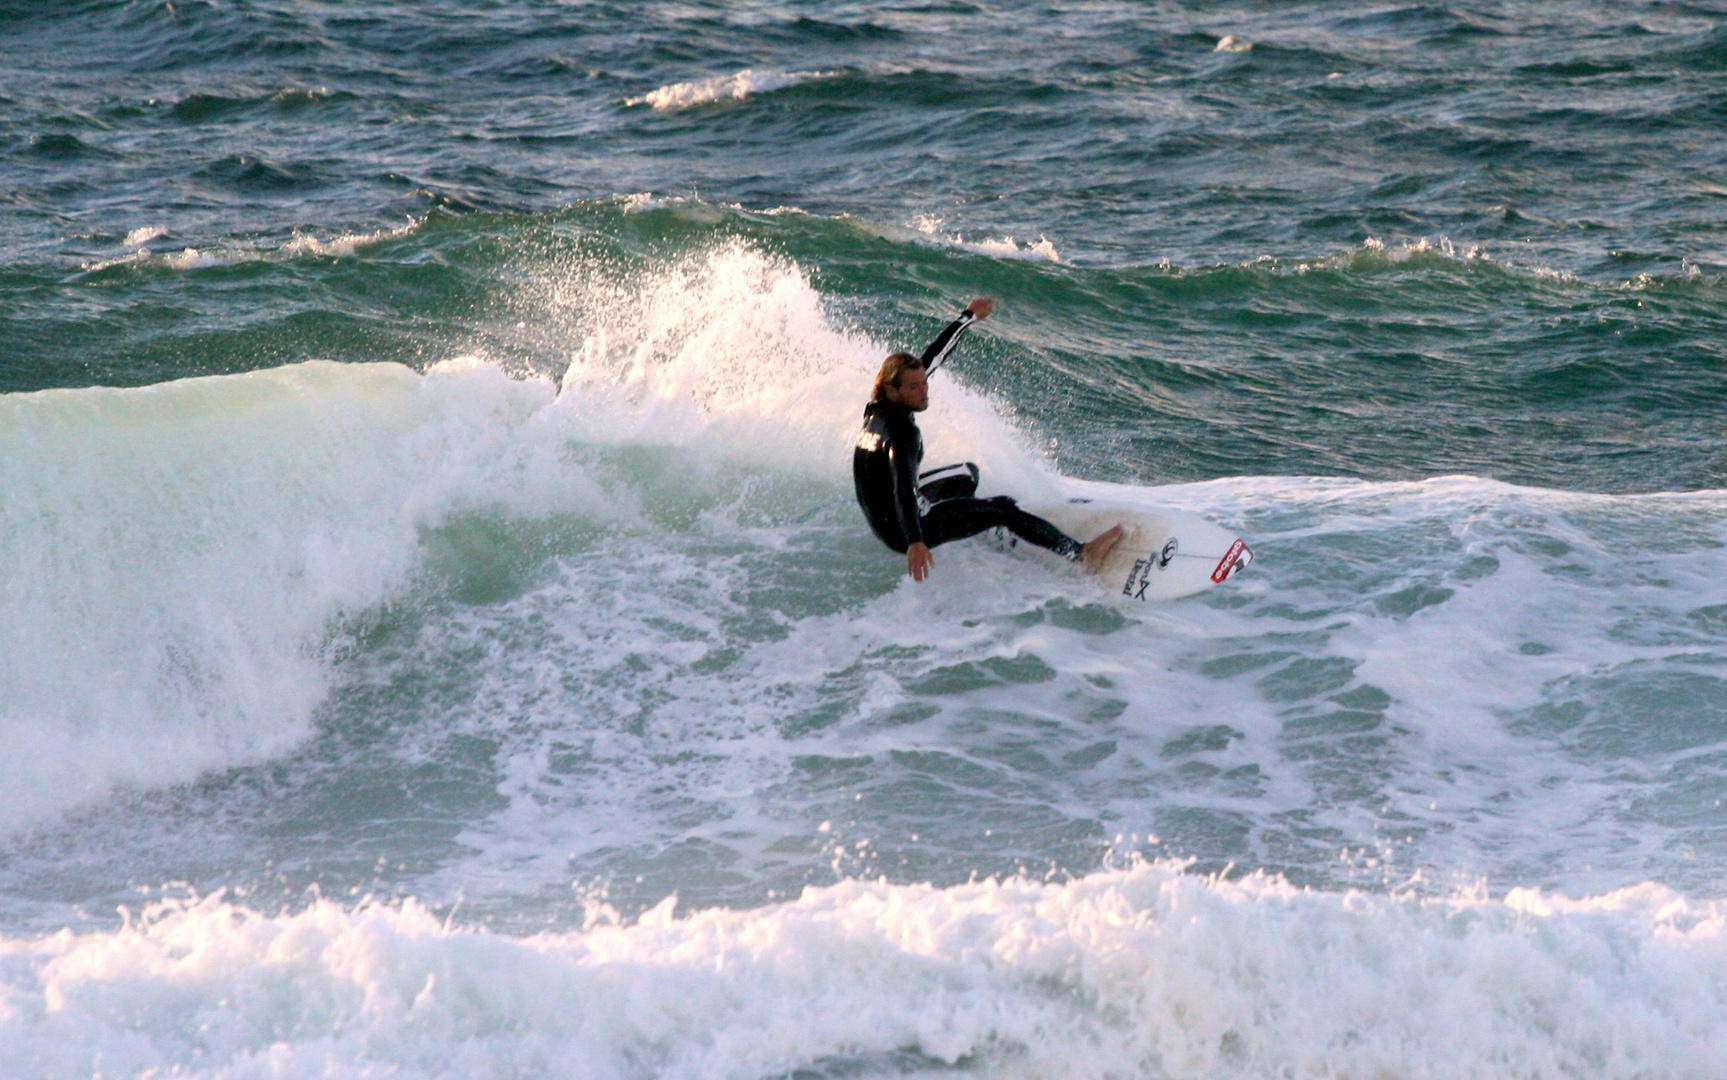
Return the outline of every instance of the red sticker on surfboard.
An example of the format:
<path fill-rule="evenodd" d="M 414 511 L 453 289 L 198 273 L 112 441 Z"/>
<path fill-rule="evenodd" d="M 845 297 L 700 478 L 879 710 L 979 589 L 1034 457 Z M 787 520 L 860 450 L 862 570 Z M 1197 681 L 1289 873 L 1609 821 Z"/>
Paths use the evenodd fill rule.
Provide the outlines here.
<path fill-rule="evenodd" d="M 1246 549 L 1247 545 L 1243 539 L 1237 538 L 1217 565 L 1211 575 L 1211 580 L 1215 583 L 1220 583 L 1227 579 L 1242 554 Z"/>

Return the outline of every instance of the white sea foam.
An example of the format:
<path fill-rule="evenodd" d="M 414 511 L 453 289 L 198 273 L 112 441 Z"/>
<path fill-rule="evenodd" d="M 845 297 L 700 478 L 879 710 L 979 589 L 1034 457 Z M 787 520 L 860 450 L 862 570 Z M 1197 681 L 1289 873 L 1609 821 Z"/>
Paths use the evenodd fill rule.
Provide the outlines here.
<path fill-rule="evenodd" d="M 1388 244 L 1379 238 L 1368 238 L 1359 247 L 1318 259 L 1295 264 L 1294 269 L 1299 273 L 1320 269 L 1370 269 L 1436 262 L 1446 264 L 1488 261 L 1489 256 L 1474 244 L 1459 250 L 1446 236 L 1435 239 L 1423 238 Z M 1268 257 L 1260 262 L 1272 262 Z"/>
<path fill-rule="evenodd" d="M 1059 263 L 1061 259 L 1053 243 L 1041 235 L 1037 241 L 1022 242 L 1011 236 L 980 240 L 969 240 L 960 235 L 944 232 L 942 218 L 924 214 L 916 220 L 915 225 L 921 239 L 1000 258 L 1011 258 Z"/>
<path fill-rule="evenodd" d="M 362 233 L 339 234 L 328 238 L 299 233 L 279 245 L 262 245 L 250 242 L 218 244 L 214 246 L 187 247 L 174 251 L 153 251 L 142 245 L 168 235 L 168 230 L 156 227 L 135 229 L 127 235 L 122 246 L 137 249 L 121 256 L 83 263 L 80 269 L 86 272 L 102 271 L 116 266 L 155 264 L 182 270 L 192 270 L 252 261 L 284 260 L 309 255 L 328 257 L 350 257 L 377 243 L 410 235 L 419 227 L 420 221 L 411 220 L 399 227 Z"/>
<path fill-rule="evenodd" d="M 411 220 L 395 228 L 359 233 L 349 233 L 323 238 L 307 234 L 298 234 L 277 249 L 281 254 L 291 257 L 303 254 L 309 254 L 327 257 L 351 257 L 368 247 L 388 240 L 397 239 L 410 235 L 418 228 L 420 222 Z"/>
<path fill-rule="evenodd" d="M 849 881 L 767 908 L 674 915 L 672 899 L 628 924 L 597 914 L 586 930 L 521 938 L 454 928 L 420 907 L 314 905 L 298 914 L 270 917 L 219 899 L 159 906 L 119 931 L 0 939 L 0 1071 L 12 1076 L 369 1077 L 751 1078 L 792 1074 L 937 1075 L 955 1067 L 1002 1078 L 1437 1077 L 1478 1080 L 1581 1076 L 1612 1080 L 1716 1077 L 1727 1067 L 1727 955 L 1721 911 L 1650 885 L 1577 901 L 1523 890 L 1501 901 L 1468 894 L 1440 900 L 1302 891 L 1261 875 L 1226 883 L 1157 863 L 1056 884 L 992 880 L 944 888 Z"/>
<path fill-rule="evenodd" d="M 746 69 L 730 75 L 690 82 L 669 84 L 640 97 L 626 99 L 628 105 L 648 105 L 657 110 L 672 111 L 727 101 L 741 101 L 755 95 L 770 92 L 807 81 L 832 77 L 837 72 L 807 71 L 786 72 Z"/>
<path fill-rule="evenodd" d="M 674 205 L 685 201 L 678 197 L 661 197 L 648 192 L 639 192 L 620 196 L 619 200 L 625 213 L 642 213 L 659 209 L 669 204 Z"/>
<path fill-rule="evenodd" d="M 123 240 L 121 246 L 128 247 L 137 247 L 150 241 L 167 235 L 168 231 L 165 227 L 157 226 L 138 227 L 130 231 Z"/>
<path fill-rule="evenodd" d="M 80 270 L 86 272 L 95 272 L 105 270 L 113 267 L 147 262 L 153 257 L 150 251 L 144 247 L 140 247 L 124 255 L 107 259 L 86 261 L 80 264 Z"/>
<path fill-rule="evenodd" d="M 160 258 L 162 262 L 176 269 L 184 270 L 197 269 L 214 266 L 226 265 L 235 260 L 227 256 L 188 247 L 177 252 L 161 254 Z"/>
<path fill-rule="evenodd" d="M 1462 476 L 1405 484 L 1262 477 L 1149 490 L 1055 480 L 999 430 L 965 421 L 975 402 L 949 384 L 931 414 L 932 458 L 987 457 L 986 480 L 1027 497 L 1058 488 L 1107 499 L 1181 506 L 1242 528 L 1261 552 L 1253 571 L 1205 601 L 1131 609 L 1116 623 L 1088 583 L 1045 560 L 1002 557 L 975 545 L 943 548 L 931 583 L 890 588 L 899 568 L 867 543 L 846 549 L 850 508 L 835 511 L 838 525 L 740 532 L 725 544 L 593 552 L 512 604 L 445 622 L 431 655 L 493 654 L 470 706 L 503 745 L 511 809 L 464 834 L 476 857 L 454 864 L 430 895 L 448 896 L 478 879 L 503 893 L 533 894 L 573 864 L 601 877 L 617 848 L 703 843 L 739 872 L 785 864 L 787 843 L 844 867 L 891 872 L 932 844 L 1012 863 L 1036 854 L 1011 842 L 968 839 L 963 821 L 931 827 L 916 808 L 850 808 L 801 789 L 801 756 L 876 762 L 855 790 L 861 799 L 898 782 L 897 757 L 952 762 L 948 779 L 912 769 L 929 791 L 945 787 L 978 818 L 1015 822 L 1017 799 L 1067 817 L 1193 849 L 1212 827 L 1245 828 L 1245 862 L 1356 860 L 1370 881 L 1439 874 L 1434 886 L 1482 875 L 1508 885 L 1539 879 L 1604 890 L 1635 880 L 1687 834 L 1669 819 L 1696 799 L 1685 761 L 1714 747 L 1711 660 L 1724 646 L 1711 611 L 1727 600 L 1720 492 L 1634 497 L 1550 493 Z M 836 559 L 880 567 L 868 585 L 767 635 L 749 633 L 762 581 L 794 574 L 837 543 Z M 549 747 L 581 743 L 600 785 L 559 771 Z M 511 718 L 531 711 L 561 719 L 521 741 Z M 674 796 L 663 797 L 659 762 L 685 754 Z M 603 692 L 560 682 L 569 670 L 587 671 Z M 495 646 L 533 628 L 531 650 Z M 992 676 L 1000 665 L 1029 665 L 1028 675 Z M 1646 734 L 1651 700 L 1667 720 Z M 718 649 L 742 654 L 716 667 Z"/>
<path fill-rule="evenodd" d="M 462 840 L 473 853 L 421 885 L 425 897 L 538 895 L 575 869 L 586 880 L 652 872 L 659 853 L 694 844 L 722 863 L 739 890 L 701 896 L 757 895 L 813 868 L 901 874 L 935 849 L 998 868 L 1045 864 L 1038 846 L 999 834 L 1059 820 L 1078 833 L 1164 837 L 1146 850 L 1206 850 L 1212 829 L 1241 830 L 1240 860 L 1377 883 L 1426 877 L 1428 889 L 1485 876 L 1503 886 L 1538 880 L 1606 890 L 1636 880 L 1684 835 L 1667 818 L 1695 801 L 1684 761 L 1712 747 L 1716 682 L 1698 666 L 1723 645 L 1709 612 L 1727 599 L 1720 493 L 1638 498 L 1566 495 L 1459 476 L 1406 485 L 1264 477 L 1148 490 L 1057 480 L 989 425 L 967 426 L 967 395 L 947 384 L 929 417 L 945 457 L 989 457 L 985 481 L 1028 497 L 1059 489 L 1108 500 L 1182 506 L 1241 528 L 1261 552 L 1252 572 L 1205 599 L 1116 611 L 1086 580 L 1042 555 L 1004 557 L 978 544 L 942 548 L 933 580 L 917 587 L 859 531 L 848 505 L 806 526 L 742 529 L 713 513 L 699 532 L 669 541 L 607 545 L 561 563 L 555 576 L 511 602 L 442 619 L 421 641 L 427 668 L 482 654 L 459 714 L 497 743 L 507 811 L 470 825 Z M 660 506 L 690 502 L 691 485 L 714 484 L 702 450 L 632 488 Z M 1655 747 L 1623 703 L 1659 694 L 1666 721 Z M 836 791 L 809 774 L 847 761 L 872 763 Z M 805 602 L 763 596 L 784 579 L 816 583 Z M 918 801 L 886 796 L 915 783 Z"/>
<path fill-rule="evenodd" d="M 148 247 L 140 246 L 135 250 L 125 255 L 107 259 L 89 261 L 81 264 L 80 269 L 86 272 L 97 272 L 120 266 L 156 264 L 179 270 L 192 270 L 225 265 L 250 257 L 256 257 L 255 253 L 240 254 L 233 251 L 213 252 L 189 246 L 176 251 L 153 252 Z"/>

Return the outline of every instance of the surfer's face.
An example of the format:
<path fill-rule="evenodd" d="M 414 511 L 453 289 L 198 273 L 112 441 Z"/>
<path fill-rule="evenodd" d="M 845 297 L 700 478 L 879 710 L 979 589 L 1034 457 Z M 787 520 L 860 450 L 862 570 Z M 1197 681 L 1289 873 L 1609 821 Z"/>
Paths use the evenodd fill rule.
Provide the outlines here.
<path fill-rule="evenodd" d="M 888 399 L 894 403 L 908 407 L 913 411 L 924 411 L 928 406 L 928 391 L 927 374 L 922 368 L 908 368 L 900 373 L 896 385 L 890 384 L 887 388 Z"/>

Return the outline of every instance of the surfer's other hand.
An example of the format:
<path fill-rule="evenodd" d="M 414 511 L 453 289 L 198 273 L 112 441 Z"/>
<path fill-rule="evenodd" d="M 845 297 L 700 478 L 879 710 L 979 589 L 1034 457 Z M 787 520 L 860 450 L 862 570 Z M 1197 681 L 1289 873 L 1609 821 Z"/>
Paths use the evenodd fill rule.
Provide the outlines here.
<path fill-rule="evenodd" d="M 977 297 L 971 301 L 965 310 L 980 320 L 989 316 L 995 308 L 995 301 L 989 297 Z"/>
<path fill-rule="evenodd" d="M 907 562 L 908 570 L 914 581 L 921 582 L 927 579 L 934 564 L 933 556 L 928 547 L 922 542 L 917 542 L 910 545 L 907 550 Z"/>

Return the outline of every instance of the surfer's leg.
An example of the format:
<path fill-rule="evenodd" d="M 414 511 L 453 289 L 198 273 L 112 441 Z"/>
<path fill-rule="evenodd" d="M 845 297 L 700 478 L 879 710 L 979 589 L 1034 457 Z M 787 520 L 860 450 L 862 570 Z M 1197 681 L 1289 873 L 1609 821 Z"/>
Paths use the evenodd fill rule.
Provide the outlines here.
<path fill-rule="evenodd" d="M 921 520 L 925 543 L 932 548 L 942 543 L 969 537 L 993 528 L 1005 528 L 1026 542 L 1054 552 L 1071 561 L 1079 561 L 1083 545 L 1047 521 L 1021 510 L 1011 497 L 1001 496 L 992 499 L 954 498 L 935 503 Z"/>
<path fill-rule="evenodd" d="M 928 502 L 934 503 L 948 499 L 975 496 L 979 480 L 979 469 L 974 463 L 964 462 L 922 472 L 918 477 L 919 491 Z"/>

